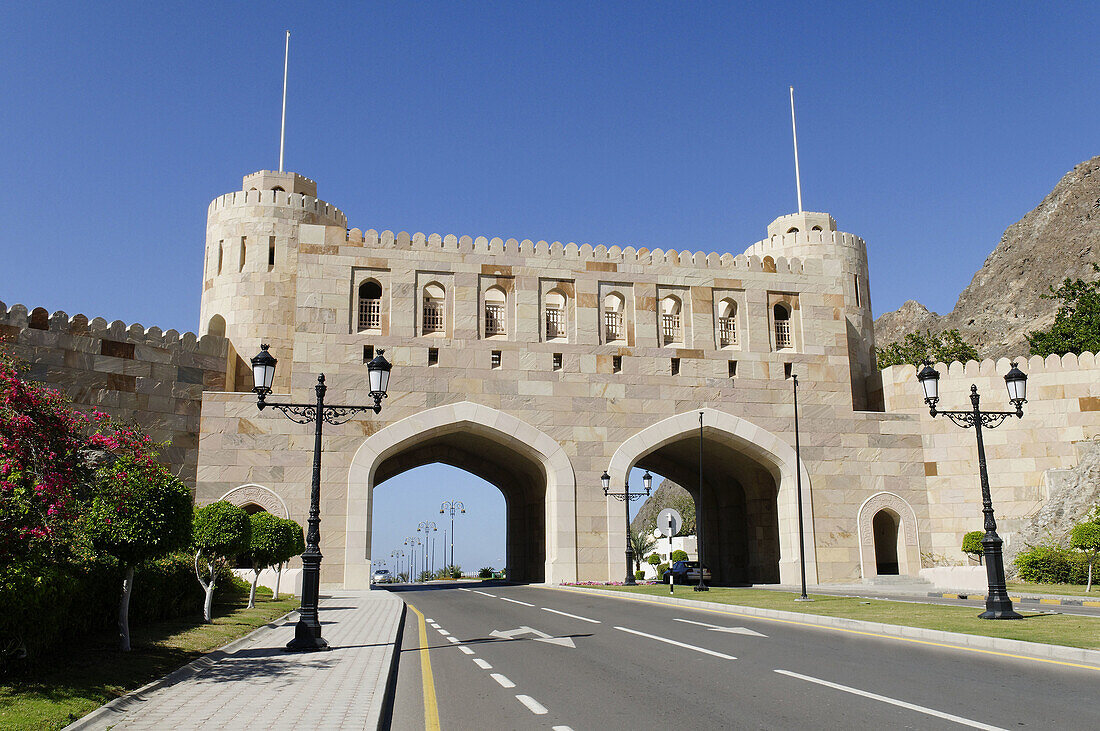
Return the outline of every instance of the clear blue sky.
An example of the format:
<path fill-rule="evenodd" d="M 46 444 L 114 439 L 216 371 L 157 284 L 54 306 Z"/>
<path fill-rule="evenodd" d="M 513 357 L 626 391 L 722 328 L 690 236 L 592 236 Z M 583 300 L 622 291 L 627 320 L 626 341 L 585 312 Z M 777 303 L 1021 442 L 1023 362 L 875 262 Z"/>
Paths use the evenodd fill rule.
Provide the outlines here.
<path fill-rule="evenodd" d="M 1098 152 L 1095 34 L 1100 14 L 1097 3 L 713 3 L 640 2 L 358 3 L 37 3 L 7 4 L 0 30 L 0 180 L 0 300 L 187 331 L 197 326 L 206 205 L 215 196 L 238 188 L 242 174 L 277 166 L 283 30 L 292 30 L 286 167 L 318 180 L 320 196 L 348 212 L 350 225 L 369 228 L 738 252 L 764 235 L 767 222 L 795 207 L 787 86 L 796 86 L 805 207 L 833 213 L 842 229 L 865 237 L 870 251 L 872 301 L 877 314 L 912 298 L 945 313 L 1009 225 L 1035 206 L 1067 170 Z"/>

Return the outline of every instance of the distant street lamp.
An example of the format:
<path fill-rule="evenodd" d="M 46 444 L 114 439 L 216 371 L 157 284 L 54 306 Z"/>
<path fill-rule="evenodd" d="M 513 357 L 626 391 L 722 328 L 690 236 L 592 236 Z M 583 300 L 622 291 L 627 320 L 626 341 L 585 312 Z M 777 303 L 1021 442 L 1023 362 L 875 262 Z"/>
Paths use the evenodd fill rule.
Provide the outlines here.
<path fill-rule="evenodd" d="M 321 456 L 322 452 L 322 423 L 335 425 L 344 423 L 354 415 L 366 411 L 381 412 L 381 401 L 387 397 L 388 382 L 392 366 L 383 356 L 383 349 L 368 364 L 369 395 L 375 402 L 370 406 L 347 405 L 326 406 L 324 402 L 326 389 L 324 373 L 319 375 L 315 386 L 316 400 L 315 404 L 274 403 L 265 399 L 271 393 L 277 359 L 270 354 L 268 344 L 262 344 L 260 353 L 251 359 L 258 409 L 262 411 L 269 406 L 278 410 L 294 422 L 301 424 L 315 423 L 315 432 L 312 480 L 305 549 L 301 556 L 303 567 L 302 601 L 294 639 L 285 646 L 288 651 L 313 651 L 327 649 L 329 644 L 320 636 L 322 631 L 318 616 L 321 553 L 319 546 Z"/>
<path fill-rule="evenodd" d="M 450 537 L 450 542 L 451 554 L 449 566 L 454 566 L 454 518 L 456 511 L 465 514 L 466 512 L 464 505 L 460 500 L 443 501 L 439 513 L 443 515 L 445 511 L 449 512 L 451 522 Z"/>
<path fill-rule="evenodd" d="M 932 417 L 942 414 L 962 428 L 974 427 L 976 436 L 980 483 L 982 494 L 985 533 L 982 540 L 988 587 L 986 599 L 986 611 L 978 616 L 984 619 L 1021 619 L 1022 615 L 1014 611 L 1012 602 L 1007 593 L 1002 550 L 1002 540 L 997 534 L 988 478 L 982 428 L 996 428 L 1010 416 L 1023 417 L 1023 404 L 1027 402 L 1026 389 L 1027 376 L 1012 362 L 1010 371 L 1004 376 L 1010 403 L 1016 407 L 1016 411 L 1004 412 L 981 411 L 979 407 L 980 399 L 976 385 L 971 386 L 972 411 L 938 411 L 936 405 L 939 399 L 938 386 L 940 375 L 932 366 L 931 360 L 924 360 L 924 367 L 917 375 Z"/>
<path fill-rule="evenodd" d="M 404 556 L 404 552 L 395 550 L 396 551 L 391 551 L 391 558 L 395 558 L 396 568 L 396 574 L 393 578 L 398 579 L 401 572 L 401 560 Z"/>
<path fill-rule="evenodd" d="M 404 543 L 410 548 L 409 565 L 409 575 L 408 580 L 410 584 L 416 580 L 413 573 L 416 564 L 415 553 L 415 546 L 420 544 L 420 540 L 416 537 L 407 537 Z"/>
<path fill-rule="evenodd" d="M 626 563 L 626 578 L 623 584 L 631 586 L 636 585 L 634 574 L 633 549 L 630 538 L 630 522 L 629 503 L 634 500 L 651 495 L 652 477 L 647 470 L 643 476 L 644 493 L 630 493 L 629 488 L 629 473 L 624 480 L 624 492 L 618 493 L 610 492 L 610 477 L 605 470 L 601 477 L 601 483 L 605 496 L 613 497 L 624 502 L 625 511 Z"/>
<path fill-rule="evenodd" d="M 428 572 L 428 559 L 429 533 L 437 530 L 436 523 L 431 521 L 423 521 L 418 524 L 417 530 L 419 533 L 422 529 L 424 533 L 423 543 L 424 547 L 424 555 L 423 559 L 424 565 L 424 572 Z"/>

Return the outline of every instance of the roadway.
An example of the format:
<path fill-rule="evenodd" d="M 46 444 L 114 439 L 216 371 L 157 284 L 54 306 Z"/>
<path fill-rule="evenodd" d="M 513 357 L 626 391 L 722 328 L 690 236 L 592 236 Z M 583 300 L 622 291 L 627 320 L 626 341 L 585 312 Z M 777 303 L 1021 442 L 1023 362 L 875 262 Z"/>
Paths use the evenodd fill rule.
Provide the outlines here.
<path fill-rule="evenodd" d="M 430 729 L 435 718 L 443 729 L 523 729 L 802 728 L 1095 728 L 1094 712 L 1100 673 L 1093 669 L 743 616 L 730 612 L 699 610 L 534 586 L 466 583 L 391 587 L 408 605 L 392 712 L 392 729 Z"/>

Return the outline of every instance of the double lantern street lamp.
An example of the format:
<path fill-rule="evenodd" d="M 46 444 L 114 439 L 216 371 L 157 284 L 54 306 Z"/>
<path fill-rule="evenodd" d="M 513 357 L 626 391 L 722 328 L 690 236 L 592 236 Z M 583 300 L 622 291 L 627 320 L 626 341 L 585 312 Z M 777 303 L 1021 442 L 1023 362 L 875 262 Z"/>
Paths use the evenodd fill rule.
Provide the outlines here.
<path fill-rule="evenodd" d="M 620 493 L 610 491 L 610 477 L 605 470 L 601 477 L 601 483 L 605 497 L 613 497 L 624 502 L 625 511 L 626 563 L 626 576 L 624 584 L 631 586 L 635 585 L 633 551 L 630 538 L 630 517 L 629 502 L 650 495 L 652 484 L 652 476 L 647 470 L 643 476 L 644 493 L 630 492 L 629 487 L 629 473 L 624 482 L 624 491 Z"/>
<path fill-rule="evenodd" d="M 1009 371 L 1004 377 L 1011 404 L 1015 406 L 1015 411 L 1003 412 L 981 411 L 979 407 L 980 399 L 976 385 L 972 385 L 970 396 L 973 408 L 968 411 L 938 411 L 936 405 L 939 400 L 938 384 L 940 376 L 929 360 L 924 360 L 924 367 L 917 375 L 932 417 L 943 414 L 961 428 L 974 428 L 976 437 L 981 491 L 982 495 L 985 533 L 982 540 L 988 587 L 986 599 L 986 611 L 978 616 L 984 619 L 1022 619 L 1021 615 L 1014 611 L 1012 602 L 1007 593 L 1002 551 L 1002 540 L 997 534 L 988 478 L 982 428 L 996 428 L 1010 416 L 1023 417 L 1023 404 L 1027 402 L 1026 391 L 1027 376 L 1013 362 Z"/>
<path fill-rule="evenodd" d="M 321 627 L 318 616 L 321 552 L 319 548 L 320 498 L 320 484 L 323 423 L 337 425 L 345 422 L 358 413 L 366 411 L 380 412 L 382 399 L 386 398 L 390 373 L 392 366 L 383 356 L 383 349 L 368 363 L 369 395 L 374 401 L 373 405 L 324 405 L 326 389 L 324 374 L 319 375 L 315 386 L 316 400 L 314 404 L 303 404 L 270 402 L 265 399 L 271 393 L 277 359 L 270 354 L 268 344 L 262 344 L 260 353 L 251 359 L 258 409 L 262 411 L 269 406 L 283 413 L 286 417 L 299 424 L 315 423 L 315 432 L 312 479 L 305 550 L 301 556 L 303 567 L 302 597 L 299 620 L 295 629 L 295 637 L 286 646 L 287 651 L 313 651 L 327 649 L 329 644 L 321 637 Z"/>
<path fill-rule="evenodd" d="M 454 567 L 454 517 L 457 511 L 465 515 L 466 511 L 462 502 L 455 500 L 443 502 L 439 511 L 441 515 L 446 511 L 449 512 L 451 524 L 450 537 L 450 547 L 451 551 L 450 560 L 448 567 Z"/>
<path fill-rule="evenodd" d="M 409 547 L 410 554 L 409 557 L 409 571 L 408 582 L 412 583 L 416 581 L 416 578 L 414 574 L 414 567 L 418 565 L 415 555 L 415 549 L 417 545 L 421 545 L 419 538 L 410 536 L 405 538 L 404 545 Z"/>
<path fill-rule="evenodd" d="M 425 535 L 423 540 L 425 548 L 424 555 L 424 571 L 428 573 L 428 553 L 429 537 L 427 533 L 437 531 L 436 523 L 431 521 L 423 521 L 418 524 L 417 532 L 423 531 Z M 434 568 L 434 542 L 433 544 L 432 554 L 433 560 L 433 570 Z"/>
<path fill-rule="evenodd" d="M 399 579 L 401 571 L 401 560 L 404 556 L 404 551 L 391 551 L 391 558 L 395 559 L 397 569 L 395 574 L 394 579 Z"/>

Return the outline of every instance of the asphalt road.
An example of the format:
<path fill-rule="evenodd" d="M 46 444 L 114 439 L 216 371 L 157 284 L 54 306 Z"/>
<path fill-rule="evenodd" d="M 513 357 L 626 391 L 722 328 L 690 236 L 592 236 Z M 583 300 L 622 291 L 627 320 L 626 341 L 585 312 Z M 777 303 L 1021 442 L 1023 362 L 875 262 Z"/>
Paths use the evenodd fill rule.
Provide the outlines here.
<path fill-rule="evenodd" d="M 408 605 L 391 725 L 400 731 L 431 728 L 436 714 L 443 729 L 527 729 L 808 728 L 1095 728 L 1100 671 L 736 615 L 537 587 L 472 584 L 392 587 Z"/>

